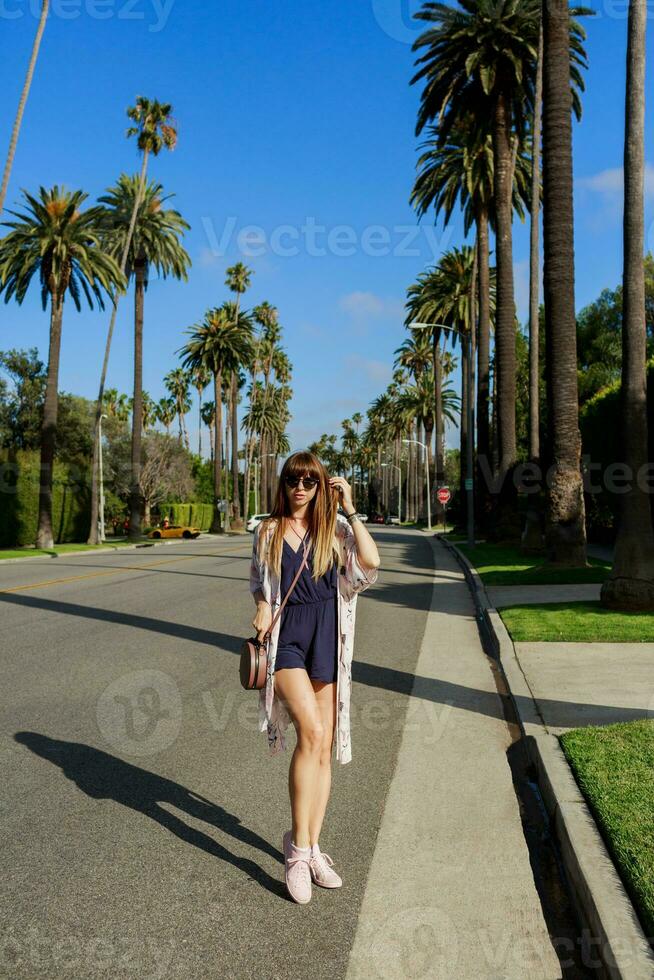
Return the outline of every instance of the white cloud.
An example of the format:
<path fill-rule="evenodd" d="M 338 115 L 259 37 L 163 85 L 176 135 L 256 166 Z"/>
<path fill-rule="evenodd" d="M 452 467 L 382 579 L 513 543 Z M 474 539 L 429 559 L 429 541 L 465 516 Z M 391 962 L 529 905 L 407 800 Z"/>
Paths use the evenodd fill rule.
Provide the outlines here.
<path fill-rule="evenodd" d="M 354 318 L 365 319 L 389 316 L 400 316 L 403 312 L 403 306 L 397 301 L 384 299 L 371 292 L 361 291 L 355 291 L 342 297 L 339 301 L 339 307 Z"/>
<path fill-rule="evenodd" d="M 623 196 L 624 174 L 623 166 L 607 169 L 586 177 L 580 178 L 578 182 L 580 186 L 609 197 Z M 645 197 L 654 197 L 654 164 L 646 163 L 645 168 Z"/>
<path fill-rule="evenodd" d="M 367 359 L 358 354 L 353 353 L 348 355 L 344 358 L 344 368 L 349 373 L 351 372 L 354 377 L 345 379 L 348 381 L 356 379 L 356 374 L 363 374 L 371 381 L 384 384 L 390 382 L 392 377 L 392 369 L 388 362 L 371 359 Z"/>

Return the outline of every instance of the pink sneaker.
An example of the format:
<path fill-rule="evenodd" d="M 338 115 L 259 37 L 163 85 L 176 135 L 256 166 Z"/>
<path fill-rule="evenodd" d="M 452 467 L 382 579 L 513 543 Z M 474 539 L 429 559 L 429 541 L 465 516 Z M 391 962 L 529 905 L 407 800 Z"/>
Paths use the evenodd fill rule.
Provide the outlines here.
<path fill-rule="evenodd" d="M 342 886 L 342 878 L 332 869 L 334 862 L 328 854 L 321 852 L 318 847 L 312 850 L 309 864 L 312 878 L 315 883 L 323 887 L 330 888 L 336 888 Z"/>
<path fill-rule="evenodd" d="M 283 836 L 283 851 L 285 859 L 285 879 L 287 890 L 294 901 L 300 904 L 305 904 L 309 902 L 312 896 L 311 877 L 309 864 L 310 854 L 306 856 L 299 854 L 293 849 L 291 841 L 292 830 L 288 830 Z"/>

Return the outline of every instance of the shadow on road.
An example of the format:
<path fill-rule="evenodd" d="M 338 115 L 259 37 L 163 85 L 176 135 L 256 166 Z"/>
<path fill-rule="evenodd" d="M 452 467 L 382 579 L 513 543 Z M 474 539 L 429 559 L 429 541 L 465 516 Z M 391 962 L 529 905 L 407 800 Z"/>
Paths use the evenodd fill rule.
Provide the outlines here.
<path fill-rule="evenodd" d="M 174 781 L 148 771 L 86 744 L 55 739 L 37 732 L 21 731 L 15 733 L 14 739 L 42 758 L 60 767 L 64 776 L 74 782 L 80 790 L 93 799 L 110 799 L 156 821 L 180 839 L 237 868 L 276 896 L 288 898 L 284 882 L 274 879 L 253 861 L 234 855 L 211 837 L 188 825 L 160 804 L 170 804 L 193 818 L 202 820 L 221 831 L 283 863 L 283 854 L 267 841 L 241 824 L 240 819 L 222 807 Z"/>

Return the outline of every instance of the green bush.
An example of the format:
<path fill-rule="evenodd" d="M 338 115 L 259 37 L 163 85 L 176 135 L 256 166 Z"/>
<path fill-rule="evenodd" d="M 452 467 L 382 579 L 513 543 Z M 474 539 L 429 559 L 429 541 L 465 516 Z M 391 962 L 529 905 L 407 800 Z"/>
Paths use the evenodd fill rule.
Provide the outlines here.
<path fill-rule="evenodd" d="M 211 504 L 198 502 L 186 503 L 170 502 L 166 504 L 161 504 L 158 509 L 161 515 L 161 520 L 167 514 L 172 524 L 196 526 L 202 531 L 208 531 L 211 524 L 213 509 Z"/>
<path fill-rule="evenodd" d="M 35 543 L 38 526 L 40 452 L 35 450 L 0 451 L 0 547 L 6 548 L 27 546 Z M 76 465 L 55 460 L 53 475 L 52 502 L 52 528 L 54 542 L 58 544 L 86 540 L 88 535 L 90 518 L 90 465 Z"/>

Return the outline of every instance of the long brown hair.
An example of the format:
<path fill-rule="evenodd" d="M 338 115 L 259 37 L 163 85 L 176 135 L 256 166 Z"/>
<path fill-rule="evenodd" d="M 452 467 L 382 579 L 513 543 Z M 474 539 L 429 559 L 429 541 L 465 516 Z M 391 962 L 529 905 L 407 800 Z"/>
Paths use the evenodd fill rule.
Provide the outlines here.
<path fill-rule="evenodd" d="M 338 491 L 330 487 L 328 473 L 324 465 L 314 453 L 307 451 L 298 451 L 289 456 L 284 463 L 279 479 L 274 503 L 270 515 L 262 521 L 259 536 L 259 559 L 265 561 L 281 577 L 281 560 L 286 521 L 291 515 L 285 480 L 287 476 L 298 477 L 307 475 L 318 480 L 316 491 L 310 502 L 307 513 L 308 531 L 314 546 L 313 561 L 313 576 L 316 581 L 331 567 L 334 559 L 340 556 L 335 549 L 335 532 L 339 499 Z M 275 528 L 269 539 L 267 551 L 263 552 L 263 543 L 270 528 Z"/>

